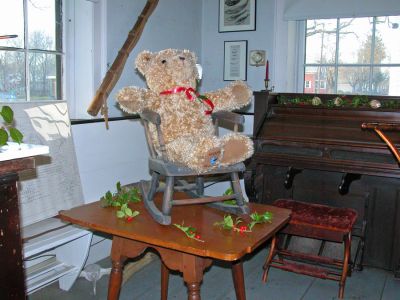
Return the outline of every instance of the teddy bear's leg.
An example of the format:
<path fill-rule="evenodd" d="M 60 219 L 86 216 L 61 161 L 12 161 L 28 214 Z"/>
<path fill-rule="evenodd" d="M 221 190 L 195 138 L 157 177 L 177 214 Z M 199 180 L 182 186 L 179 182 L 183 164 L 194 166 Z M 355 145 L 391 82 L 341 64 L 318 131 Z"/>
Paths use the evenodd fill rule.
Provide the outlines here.
<path fill-rule="evenodd" d="M 191 136 L 189 137 L 182 137 L 173 141 L 166 146 L 168 155 L 170 160 L 188 166 L 188 167 L 200 172 L 205 171 L 219 164 L 222 156 L 222 147 L 221 142 L 216 136 L 205 136 L 195 137 Z"/>
<path fill-rule="evenodd" d="M 254 150 L 253 143 L 250 138 L 244 135 L 238 134 L 231 134 L 224 136 L 221 140 L 223 147 L 223 156 L 220 162 L 223 166 L 232 164 L 237 163 L 243 161 L 248 158 L 253 154 Z"/>

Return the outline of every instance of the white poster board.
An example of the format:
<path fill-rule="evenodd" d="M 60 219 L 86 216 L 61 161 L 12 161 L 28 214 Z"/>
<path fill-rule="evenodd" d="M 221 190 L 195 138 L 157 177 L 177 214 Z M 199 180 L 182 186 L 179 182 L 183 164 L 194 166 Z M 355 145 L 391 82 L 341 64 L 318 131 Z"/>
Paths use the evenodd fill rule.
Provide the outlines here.
<path fill-rule="evenodd" d="M 14 110 L 15 125 L 24 135 L 24 143 L 49 146 L 49 155 L 35 156 L 36 168 L 32 171 L 26 171 L 19 173 L 20 181 L 19 181 L 21 224 L 25 226 L 57 215 L 59 210 L 66 209 L 83 204 L 83 195 L 71 131 L 70 121 L 68 114 L 67 103 L 63 101 L 48 101 L 44 102 L 28 102 L 7 104 Z"/>

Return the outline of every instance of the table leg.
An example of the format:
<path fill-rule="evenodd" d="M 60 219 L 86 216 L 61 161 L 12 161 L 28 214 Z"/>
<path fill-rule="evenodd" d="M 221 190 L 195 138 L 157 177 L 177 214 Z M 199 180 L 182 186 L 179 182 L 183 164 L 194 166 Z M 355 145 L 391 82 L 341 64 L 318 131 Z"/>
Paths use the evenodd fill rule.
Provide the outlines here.
<path fill-rule="evenodd" d="M 164 269 L 168 268 L 170 270 L 175 270 L 179 271 L 183 273 L 183 278 L 187 286 L 188 290 L 188 300 L 201 300 L 200 289 L 200 285 L 203 278 L 203 274 L 204 270 L 212 264 L 212 260 L 208 258 L 205 258 L 164 248 L 158 247 L 153 247 L 158 251 L 161 257 L 163 265 L 161 270 L 162 274 L 162 293 L 166 293 L 167 289 L 165 279 L 163 283 L 163 278 L 166 279 L 167 270 Z"/>
<path fill-rule="evenodd" d="M 122 281 L 122 277 L 123 273 L 122 272 L 122 268 L 124 264 L 123 260 L 113 260 L 112 262 L 112 266 L 110 275 L 108 291 L 108 300 L 117 300 L 119 297 L 120 290 Z"/>
<path fill-rule="evenodd" d="M 187 283 L 188 293 L 188 300 L 201 300 L 200 289 L 200 282 L 190 282 L 192 283 Z"/>
<path fill-rule="evenodd" d="M 246 300 L 245 289 L 244 279 L 243 266 L 242 261 L 237 261 L 232 264 L 232 273 L 234 284 L 235 289 L 236 297 L 237 300 Z"/>
<path fill-rule="evenodd" d="M 166 265 L 162 262 L 161 263 L 161 300 L 167 300 L 168 294 L 169 272 L 169 270 Z"/>

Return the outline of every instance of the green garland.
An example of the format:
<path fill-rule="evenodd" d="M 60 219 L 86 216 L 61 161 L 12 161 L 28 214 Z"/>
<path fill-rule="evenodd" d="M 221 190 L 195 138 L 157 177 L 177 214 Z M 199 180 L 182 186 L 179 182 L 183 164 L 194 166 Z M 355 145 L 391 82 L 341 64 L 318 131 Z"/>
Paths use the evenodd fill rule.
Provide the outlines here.
<path fill-rule="evenodd" d="M 370 99 L 365 95 L 355 95 L 351 99 L 345 96 L 337 96 L 333 99 L 329 99 L 324 102 L 318 97 L 315 96 L 303 95 L 296 97 L 291 97 L 284 95 L 278 95 L 277 100 L 278 104 L 285 105 L 308 105 L 325 107 L 332 108 L 338 108 L 342 107 L 353 108 L 371 108 L 371 104 L 370 102 L 374 99 Z M 373 109 L 400 109 L 400 101 L 392 100 L 385 101 L 379 101 L 381 106 Z"/>

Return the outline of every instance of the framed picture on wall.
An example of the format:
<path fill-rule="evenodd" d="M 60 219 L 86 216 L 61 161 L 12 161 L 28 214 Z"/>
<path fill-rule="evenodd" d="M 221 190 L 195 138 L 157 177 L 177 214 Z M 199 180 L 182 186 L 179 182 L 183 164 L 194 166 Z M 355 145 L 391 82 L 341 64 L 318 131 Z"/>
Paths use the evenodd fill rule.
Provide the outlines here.
<path fill-rule="evenodd" d="M 256 0 L 219 0 L 219 32 L 246 31 L 251 31 L 256 29 Z"/>
<path fill-rule="evenodd" d="M 242 40 L 240 41 L 225 41 L 224 44 L 224 81 L 243 80 L 247 80 L 247 40 Z"/>

